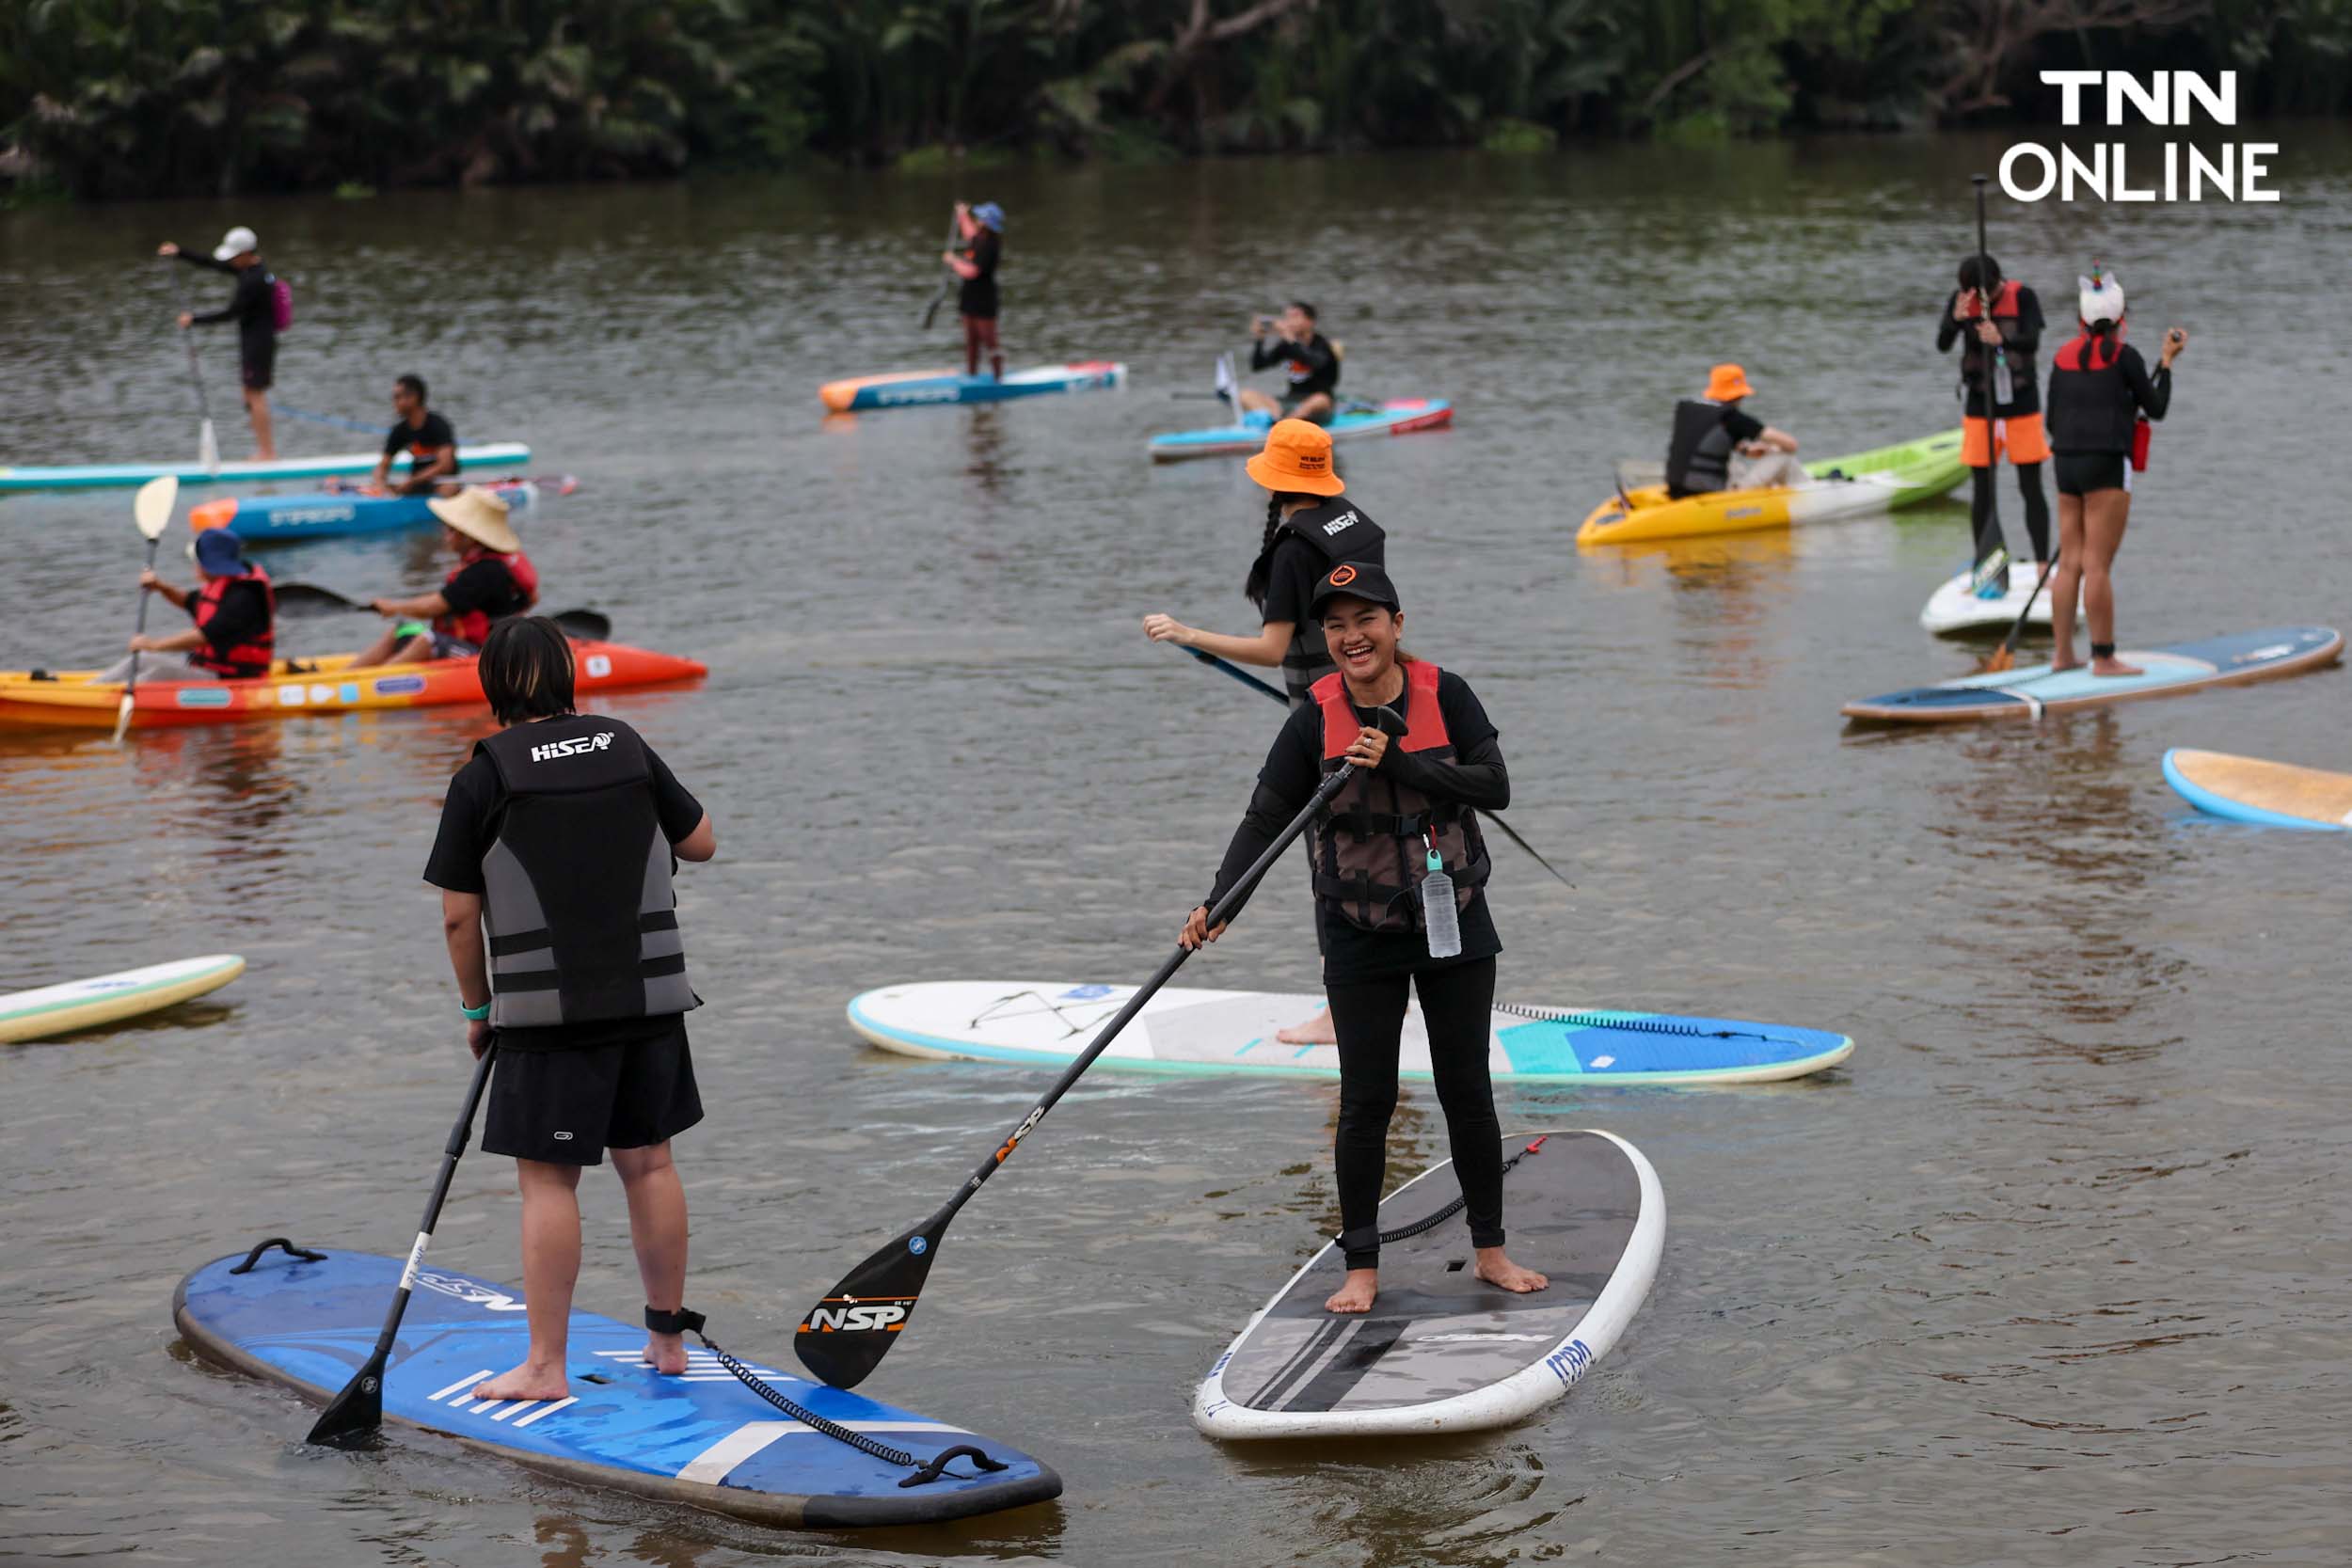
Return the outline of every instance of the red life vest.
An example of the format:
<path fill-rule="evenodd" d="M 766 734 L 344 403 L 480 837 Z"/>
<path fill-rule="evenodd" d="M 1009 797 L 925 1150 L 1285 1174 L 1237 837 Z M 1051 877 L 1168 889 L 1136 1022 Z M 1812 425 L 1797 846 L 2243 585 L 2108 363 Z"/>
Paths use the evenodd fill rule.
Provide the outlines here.
<path fill-rule="evenodd" d="M 1309 831 L 1316 893 L 1350 923 L 1370 930 L 1419 930 L 1425 927 L 1417 889 L 1427 875 L 1426 858 L 1432 834 L 1443 866 L 1455 884 L 1457 908 L 1467 910 L 1475 890 L 1486 880 L 1491 867 L 1473 812 L 1456 802 L 1437 802 L 1377 769 L 1354 774 Z M 1437 694 L 1440 667 L 1414 658 L 1405 663 L 1406 735 L 1391 739 L 1391 746 L 1438 761 L 1452 761 L 1454 751 Z M 1333 773 L 1363 726 L 1338 673 L 1316 681 L 1310 691 L 1324 720 L 1323 770 Z"/>
<path fill-rule="evenodd" d="M 243 679 L 267 675 L 274 662 L 275 597 L 267 574 L 259 566 L 250 566 L 240 576 L 211 578 L 190 600 L 188 608 L 195 625 L 200 632 L 219 611 L 228 589 L 240 581 L 259 583 L 264 597 L 265 620 L 259 633 L 225 650 L 216 651 L 210 641 L 201 642 L 186 656 L 191 664 L 225 678 Z"/>
<path fill-rule="evenodd" d="M 441 615 L 432 623 L 437 633 L 480 647 L 496 621 L 530 610 L 537 602 L 538 578 L 534 568 L 521 551 L 501 554 L 478 546 L 469 549 L 444 581 L 444 588 L 454 582 L 463 572 L 484 559 L 502 562 L 512 578 L 516 591 L 504 609 L 473 609 L 461 613 Z"/>
<path fill-rule="evenodd" d="M 2022 286 L 2017 279 L 2004 281 L 1994 296 L 1990 314 L 1994 319 L 2018 317 L 2019 313 L 2019 293 Z M 1962 302 L 1963 319 L 1974 320 L 1980 312 L 1979 293 L 1973 289 L 1964 291 Z"/>

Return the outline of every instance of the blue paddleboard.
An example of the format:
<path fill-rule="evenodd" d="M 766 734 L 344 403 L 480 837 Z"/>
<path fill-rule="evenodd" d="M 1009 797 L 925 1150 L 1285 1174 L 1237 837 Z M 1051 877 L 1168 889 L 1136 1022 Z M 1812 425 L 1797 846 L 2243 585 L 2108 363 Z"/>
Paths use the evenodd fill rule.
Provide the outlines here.
<path fill-rule="evenodd" d="M 819 397 L 833 412 L 868 411 L 904 407 L 994 402 L 1033 396 L 1114 388 L 1123 384 L 1127 369 L 1122 362 L 1089 361 L 1040 366 L 1009 372 L 1001 378 L 940 372 L 891 372 L 836 380 L 820 386 Z"/>
<path fill-rule="evenodd" d="M 1453 410 L 1449 400 L 1433 398 L 1390 400 L 1374 406 L 1356 405 L 1335 415 L 1324 427 L 1335 442 L 1359 436 L 1404 434 L 1450 425 Z M 1172 461 L 1200 457 L 1255 454 L 1263 446 L 1273 419 L 1261 413 L 1245 417 L 1241 422 L 1202 429 L 1160 434 L 1150 438 L 1149 451 L 1152 461 Z"/>
<path fill-rule="evenodd" d="M 1889 723 L 1925 723 L 2040 718 L 2043 714 L 2270 679 L 2325 665 L 2342 655 L 2343 635 L 2326 626 L 2286 626 L 2119 653 L 2117 657 L 2142 670 L 2138 675 L 2099 678 L 2082 665 L 2055 674 L 2046 664 L 1971 676 L 1846 703 L 1840 712 L 1849 719 Z"/>
<path fill-rule="evenodd" d="M 522 1361 L 528 1337 L 519 1292 L 450 1270 L 421 1270 L 381 1390 L 385 1418 L 443 1433 L 552 1475 L 788 1528 L 833 1528 L 933 1522 L 986 1513 L 1058 1497 L 1062 1482 L 1051 1468 L 1002 1442 L 754 1362 L 754 1372 L 797 1404 L 924 1461 L 955 1445 L 977 1444 L 1006 1469 L 978 1473 L 970 1458 L 954 1459 L 938 1481 L 902 1487 L 914 1470 L 872 1456 L 784 1416 L 696 1346 L 684 1376 L 662 1376 L 640 1361 L 645 1331 L 576 1308 L 569 1322 L 568 1399 L 485 1404 L 469 1398 L 474 1385 Z M 368 1358 L 404 1267 L 401 1259 L 341 1251 L 309 1262 L 271 1250 L 240 1274 L 241 1255 L 219 1259 L 187 1275 L 175 1297 L 174 1319 L 186 1342 L 214 1362 L 290 1386 L 316 1403 L 329 1400 Z"/>
<path fill-rule="evenodd" d="M 224 498 L 204 502 L 190 510 L 190 527 L 196 531 L 225 526 L 246 544 L 272 544 L 394 531 L 436 523 L 427 497 L 322 492 Z M 528 481 L 509 480 L 485 484 L 516 510 L 536 500 L 538 487 Z"/>
<path fill-rule="evenodd" d="M 2165 779 L 2181 797 L 2202 812 L 2237 822 L 2298 830 L 2341 832 L 2352 829 L 2352 773 L 2330 771 L 2255 758 L 2185 748 L 2169 749 L 2161 761 Z"/>
<path fill-rule="evenodd" d="M 258 483 L 372 473 L 379 458 L 377 451 L 263 460 L 231 460 L 210 466 L 198 462 L 46 467 L 0 467 L 0 491 L 136 486 L 159 477 L 175 476 L 185 484 L 247 482 Z M 529 445 L 510 442 L 459 447 L 456 457 L 469 469 L 519 467 L 531 459 Z M 393 470 L 405 472 L 413 465 L 410 455 L 403 452 L 394 458 Z"/>

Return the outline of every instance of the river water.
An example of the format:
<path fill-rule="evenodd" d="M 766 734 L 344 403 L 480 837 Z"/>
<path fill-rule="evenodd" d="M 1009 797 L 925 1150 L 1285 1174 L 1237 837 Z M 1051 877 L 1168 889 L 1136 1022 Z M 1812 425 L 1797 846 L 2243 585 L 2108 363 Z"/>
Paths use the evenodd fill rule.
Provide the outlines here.
<path fill-rule="evenodd" d="M 168 1319 L 184 1271 L 269 1233 L 389 1253 L 406 1241 L 467 1074 L 423 863 L 443 783 L 486 721 L 446 710 L 159 735 L 0 741 L 6 987 L 216 950 L 251 958 L 237 985 L 145 1024 L 0 1053 L 0 1560 L 210 1563 L 1273 1562 L 2341 1563 L 2352 1546 L 2344 1402 L 2352 1312 L 2340 853 L 2331 842 L 2196 820 L 2158 775 L 2175 743 L 2347 768 L 2342 673 L 1999 730 L 1850 736 L 1839 701 L 1967 670 L 1915 616 L 1969 540 L 1957 504 L 1769 537 L 1580 556 L 1569 537 L 1619 457 L 1656 458 L 1671 406 L 1720 357 L 1745 363 L 1762 413 L 1826 453 L 1948 425 L 1952 377 L 1931 338 L 1992 144 L 1917 137 L 1503 159 L 1432 156 L 1014 171 L 966 186 L 1010 211 L 1004 329 L 1012 359 L 1123 356 L 1123 393 L 826 422 L 818 380 L 949 358 L 946 330 L 916 332 L 947 183 L 851 177 L 0 214 L 0 452 L 14 463 L 158 459 L 193 450 L 195 413 L 156 245 L 250 222 L 298 292 L 278 391 L 290 405 L 379 420 L 392 374 L 419 370 L 467 438 L 523 438 L 583 487 L 527 522 L 550 604 L 604 608 L 623 639 L 707 659 L 703 688 L 612 698 L 712 810 L 722 854 L 682 878 L 707 1122 L 677 1144 L 696 1222 L 693 1299 L 738 1348 L 782 1355 L 801 1307 L 865 1252 L 933 1208 L 1046 1084 L 1039 1071 L 898 1060 L 860 1047 L 841 1015 L 858 990 L 924 976 L 1140 979 L 1205 885 L 1279 715 L 1136 630 L 1148 610 L 1237 632 L 1262 503 L 1234 463 L 1151 467 L 1145 436 L 1203 420 L 1191 390 L 1253 311 L 1303 293 L 1347 346 L 1351 391 L 1453 396 L 1456 429 L 1343 450 L 1351 489 L 1389 528 L 1416 646 L 1476 683 L 1514 765 L 1513 822 L 1575 879 L 1572 894 L 1498 845 L 1503 995 L 1835 1026 L 1860 1042 L 1845 1069 L 1784 1087 L 1706 1092 L 1502 1091 L 1505 1127 L 1604 1125 L 1652 1157 L 1669 1197 L 1664 1263 L 1627 1338 L 1564 1402 L 1516 1429 L 1435 1443 L 1220 1449 L 1189 1428 L 1188 1391 L 1228 1337 L 1332 1222 L 1327 1085 L 1090 1077 L 963 1215 L 876 1394 L 1023 1443 L 1066 1477 L 1060 1503 L 942 1529 L 798 1537 L 546 1481 L 423 1436 L 358 1460 L 294 1445 L 309 1418 L 288 1395 L 194 1365 Z M 2178 319 L 2195 334 L 2119 568 L 2124 645 L 2342 617 L 2352 577 L 2325 447 L 2340 420 L 2352 137 L 2284 126 L 2278 207 L 1995 209 L 1992 248 L 2063 315 L 2076 270 L 2102 256 L 2130 286 L 2142 339 Z M 90 664 L 120 648 L 137 559 L 125 492 L 0 500 L 12 592 L 0 664 Z M 1297 900 L 1266 895 L 1188 982 L 1311 990 L 1317 969 Z M 512 1170 L 476 1152 L 460 1169 L 435 1259 L 499 1279 L 516 1276 Z M 274 571 L 369 594 L 434 578 L 429 539 L 288 550 Z M 581 1305 L 627 1316 L 638 1298 L 616 1182 L 590 1179 Z M 1399 1117 L 1397 1178 L 1443 1152 L 1425 1089 Z M 215 334 L 203 363 L 231 456 L 233 351 Z M 290 424 L 286 448 L 341 451 L 361 437 Z M 304 622 L 302 651 L 365 629 Z"/>

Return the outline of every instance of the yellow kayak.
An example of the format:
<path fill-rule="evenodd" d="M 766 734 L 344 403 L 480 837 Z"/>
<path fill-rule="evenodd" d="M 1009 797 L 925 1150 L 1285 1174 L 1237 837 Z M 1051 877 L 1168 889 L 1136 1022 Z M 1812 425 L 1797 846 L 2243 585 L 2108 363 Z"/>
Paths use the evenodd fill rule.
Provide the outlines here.
<path fill-rule="evenodd" d="M 1671 500 L 1663 484 L 1642 486 L 1609 498 L 1590 512 L 1577 533 L 1580 546 L 1746 531 L 1893 510 L 1947 493 L 1966 475 L 1960 457 L 1962 432 L 1955 429 L 1930 437 L 1805 465 L 1813 479 L 1806 484 L 1703 493 Z"/>

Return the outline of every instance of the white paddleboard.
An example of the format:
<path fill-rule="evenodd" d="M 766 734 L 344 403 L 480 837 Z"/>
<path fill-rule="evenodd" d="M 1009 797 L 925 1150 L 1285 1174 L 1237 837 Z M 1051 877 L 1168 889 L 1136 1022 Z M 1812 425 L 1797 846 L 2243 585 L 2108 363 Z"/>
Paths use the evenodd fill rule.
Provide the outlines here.
<path fill-rule="evenodd" d="M 1657 1173 L 1636 1148 L 1613 1133 L 1593 1130 L 1516 1134 L 1503 1139 L 1504 1157 L 1519 1156 L 1503 1179 L 1504 1224 L 1511 1259 L 1549 1276 L 1547 1290 L 1518 1295 L 1477 1280 L 1466 1217 L 1458 1211 L 1415 1235 L 1397 1235 L 1440 1213 L 1461 1196 L 1450 1161 L 1403 1185 L 1381 1204 L 1380 1292 L 1370 1313 L 1340 1317 L 1322 1305 L 1344 1275 L 1343 1256 L 1331 1241 L 1255 1316 L 1213 1367 L 1196 1393 L 1192 1418 L 1202 1433 L 1222 1439 L 1352 1436 L 1470 1431 L 1507 1424 L 1560 1399 L 1613 1347 L 1649 1291 L 1662 1249 L 1665 1207 Z"/>
<path fill-rule="evenodd" d="M 2026 625 L 2047 626 L 2052 623 L 2052 594 L 2046 585 L 2036 593 L 2041 575 L 2041 563 L 2023 562 L 2010 563 L 2008 590 L 1986 598 L 1972 590 L 1973 567 L 1964 568 L 1935 590 L 1919 615 L 1920 626 L 1937 635 L 1979 629 L 2005 630 L 2017 622 L 2030 596 L 2033 606 L 2026 617 Z M 2079 586 L 2076 597 L 2080 609 Z"/>
<path fill-rule="evenodd" d="M 169 1006 L 221 988 L 244 973 L 245 959 L 234 955 L 215 955 L 165 963 L 27 990 L 0 994 L 0 1043 L 32 1040 L 94 1027 Z"/>

